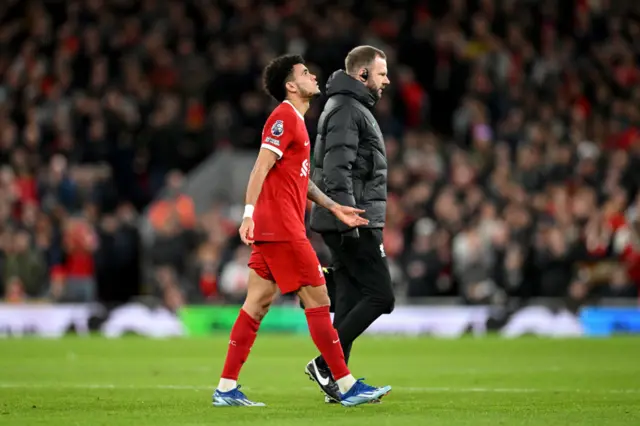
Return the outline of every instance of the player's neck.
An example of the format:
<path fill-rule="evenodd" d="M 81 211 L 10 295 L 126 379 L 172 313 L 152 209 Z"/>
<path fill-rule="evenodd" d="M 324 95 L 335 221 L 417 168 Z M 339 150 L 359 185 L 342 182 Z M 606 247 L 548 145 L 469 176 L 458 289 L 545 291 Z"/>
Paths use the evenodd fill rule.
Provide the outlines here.
<path fill-rule="evenodd" d="M 305 115 L 308 110 L 310 106 L 310 102 L 309 100 L 305 100 L 298 98 L 293 99 L 289 98 L 288 98 L 284 101 L 290 104 L 295 108 L 297 112 L 303 116 Z"/>

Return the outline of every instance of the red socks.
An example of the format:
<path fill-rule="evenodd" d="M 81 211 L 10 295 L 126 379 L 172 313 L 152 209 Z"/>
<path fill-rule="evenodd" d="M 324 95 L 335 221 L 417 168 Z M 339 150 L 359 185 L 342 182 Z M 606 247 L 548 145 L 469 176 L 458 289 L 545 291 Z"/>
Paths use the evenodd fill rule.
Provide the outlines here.
<path fill-rule="evenodd" d="M 344 356 L 337 331 L 333 327 L 330 316 L 329 306 L 307 309 L 305 311 L 311 336 L 314 342 L 330 369 L 335 380 L 348 376 L 350 372 L 345 362 Z M 241 309 L 231 332 L 228 351 L 221 378 L 237 381 L 241 369 L 247 358 L 256 338 L 260 323 Z"/>
<path fill-rule="evenodd" d="M 329 367 L 335 380 L 338 380 L 350 374 L 350 372 L 346 364 L 342 348 L 338 334 L 331 322 L 329 305 L 305 310 L 309 329 L 312 339 Z"/>
<path fill-rule="evenodd" d="M 256 338 L 260 323 L 254 319 L 242 309 L 241 309 L 234 325 L 231 331 L 230 337 L 229 346 L 221 378 L 237 381 L 241 369 L 247 358 Z"/>

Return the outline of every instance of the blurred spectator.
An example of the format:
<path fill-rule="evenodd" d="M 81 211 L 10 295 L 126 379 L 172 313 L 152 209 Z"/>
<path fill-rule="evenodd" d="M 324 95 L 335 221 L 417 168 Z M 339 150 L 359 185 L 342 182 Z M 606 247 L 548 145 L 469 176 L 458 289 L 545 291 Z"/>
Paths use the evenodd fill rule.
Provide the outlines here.
<path fill-rule="evenodd" d="M 250 248 L 244 246 L 240 246 L 236 249 L 234 258 L 228 262 L 222 271 L 220 278 L 220 290 L 224 295 L 226 300 L 232 303 L 243 303 L 247 288 L 249 269 L 248 264 L 250 252 Z"/>
<path fill-rule="evenodd" d="M 219 267 L 219 251 L 214 244 L 209 243 L 205 243 L 199 247 L 197 255 L 191 267 L 192 269 L 190 277 L 189 277 L 192 282 L 197 284 L 197 291 L 189 300 L 193 302 L 212 301 L 220 299 L 221 295 L 221 290 L 219 287 L 218 273 Z"/>
<path fill-rule="evenodd" d="M 245 249 L 237 249 L 235 207 L 222 200 L 199 214 L 184 189 L 185 174 L 212 152 L 231 149 L 255 151 L 261 126 L 273 106 L 260 91 L 260 71 L 272 56 L 285 52 L 303 53 L 319 79 L 342 67 L 345 54 L 356 44 L 373 44 L 385 50 L 389 60 L 392 84 L 376 110 L 385 137 L 389 160 L 389 199 L 385 246 L 397 292 L 411 297 L 460 295 L 467 303 L 502 303 L 509 297 L 558 296 L 578 304 L 592 296 L 636 296 L 640 280 L 640 251 L 638 217 L 640 178 L 640 3 L 606 1 L 448 0 L 408 2 L 316 2 L 131 0 L 34 2 L 7 0 L 0 5 L 0 288 L 4 298 L 13 302 L 41 296 L 63 301 L 122 301 L 141 292 L 158 294 L 173 310 L 186 303 L 242 300 Z M 149 218 L 154 232 L 152 248 L 141 254 L 137 216 L 151 201 Z M 308 130 L 314 134 L 321 98 L 307 115 Z M 328 261 L 325 248 L 315 242 L 324 263 Z M 140 270 L 141 263 L 150 264 L 146 274 Z"/>
<path fill-rule="evenodd" d="M 32 247 L 31 241 L 31 237 L 26 230 L 17 230 L 9 238 L 11 239 L 10 246 L 5 248 L 5 258 L 3 264 L 3 282 L 7 283 L 9 294 L 13 294 L 15 298 L 19 294 L 29 298 L 37 298 L 42 296 L 45 290 L 46 264 L 42 254 L 36 249 Z"/>
<path fill-rule="evenodd" d="M 87 302 L 94 301 L 97 293 L 95 278 L 95 265 L 94 254 L 98 247 L 98 237 L 95 229 L 91 223 L 84 219 L 76 218 L 71 218 L 67 220 L 65 229 L 63 230 L 64 250 L 66 259 L 64 264 L 65 276 L 65 290 L 61 298 L 66 301 Z"/>

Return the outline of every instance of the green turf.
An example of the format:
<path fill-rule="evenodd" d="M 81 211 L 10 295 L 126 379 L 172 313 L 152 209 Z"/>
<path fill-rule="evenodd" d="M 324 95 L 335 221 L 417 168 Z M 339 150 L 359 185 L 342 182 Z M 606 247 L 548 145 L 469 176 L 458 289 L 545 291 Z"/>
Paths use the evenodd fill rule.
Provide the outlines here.
<path fill-rule="evenodd" d="M 528 425 L 595 425 L 599 426 L 640 425 L 640 339 L 620 338 L 609 340 L 555 340 L 533 339 L 505 340 L 497 338 L 451 340 L 384 338 L 363 338 L 355 345 L 352 369 L 357 378 L 364 375 L 374 385 L 391 385 L 395 388 L 382 404 L 351 408 L 324 404 L 320 393 L 302 373 L 305 363 L 316 353 L 306 337 L 259 336 L 241 378 L 249 397 L 267 403 L 267 408 L 214 408 L 209 405 L 212 390 L 217 381 L 226 349 L 227 337 L 159 341 L 131 338 L 117 340 L 71 338 L 60 340 L 0 340 L 0 425 L 155 425 L 215 425 L 230 424 L 288 426 L 337 425 Z"/>

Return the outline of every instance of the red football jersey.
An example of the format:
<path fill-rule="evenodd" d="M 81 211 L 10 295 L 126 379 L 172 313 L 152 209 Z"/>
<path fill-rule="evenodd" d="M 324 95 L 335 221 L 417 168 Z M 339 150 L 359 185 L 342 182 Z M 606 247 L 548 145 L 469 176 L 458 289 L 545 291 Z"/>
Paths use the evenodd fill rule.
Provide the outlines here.
<path fill-rule="evenodd" d="M 303 116 L 291 103 L 284 101 L 272 112 L 263 129 L 261 147 L 272 151 L 278 155 L 278 159 L 266 178 L 256 204 L 253 217 L 255 222 L 254 241 L 289 241 L 307 238 L 304 221 L 310 169 L 310 140 Z"/>

